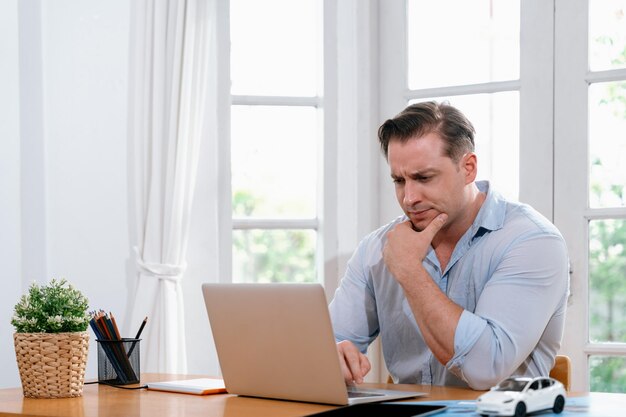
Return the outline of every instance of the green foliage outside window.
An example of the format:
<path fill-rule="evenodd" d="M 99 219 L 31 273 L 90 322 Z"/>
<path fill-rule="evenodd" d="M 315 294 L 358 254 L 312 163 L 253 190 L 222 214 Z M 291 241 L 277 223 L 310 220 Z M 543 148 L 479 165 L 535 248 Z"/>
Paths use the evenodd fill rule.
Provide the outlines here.
<path fill-rule="evenodd" d="M 592 370 L 590 377 L 590 385 L 592 391 L 601 392 L 613 392 L 624 393 L 626 386 L 626 358 L 622 357 L 608 357 L 592 356 L 590 359 L 590 367 Z"/>
<path fill-rule="evenodd" d="M 590 222 L 590 244 L 589 265 L 590 287 L 590 339 L 595 342 L 626 342 L 626 220 L 598 220 Z"/>
<path fill-rule="evenodd" d="M 269 230 L 255 230 L 237 230 L 233 232 L 234 279 L 241 282 L 316 282 L 315 257 L 315 232 L 308 230 L 287 230 L 283 229 Z M 254 214 L 255 206 L 259 200 L 253 193 L 245 191 L 237 191 L 233 197 L 233 212 L 235 216 L 250 217 Z"/>
<path fill-rule="evenodd" d="M 591 342 L 626 342 L 626 220 L 622 219 L 592 220 L 589 225 L 589 289 L 590 295 L 589 304 L 590 318 L 589 327 Z M 626 357 L 592 356 L 590 360 L 590 390 L 602 392 L 626 392 Z M 607 84 L 605 98 L 597 105 L 610 107 L 616 117 L 626 120 L 626 82 Z M 599 200 L 619 201 L 626 206 L 624 184 L 618 183 L 591 183 L 590 191 Z M 613 64 L 626 64 L 626 46 L 621 53 L 612 60 Z M 602 166 L 601 159 L 594 159 L 591 166 Z M 599 43 L 613 42 L 605 37 L 595 40 Z M 617 198 L 604 199 L 600 197 L 609 195 Z"/>

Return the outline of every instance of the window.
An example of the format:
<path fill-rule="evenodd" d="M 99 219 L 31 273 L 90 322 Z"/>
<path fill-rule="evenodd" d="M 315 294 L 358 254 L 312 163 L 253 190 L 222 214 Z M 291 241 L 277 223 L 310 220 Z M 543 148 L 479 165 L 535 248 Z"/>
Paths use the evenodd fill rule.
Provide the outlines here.
<path fill-rule="evenodd" d="M 626 358 L 626 205 L 625 197 L 626 175 L 621 157 L 626 149 L 626 1 L 577 0 L 563 3 L 557 10 L 557 50 L 568 51 L 557 55 L 555 62 L 557 113 L 555 121 L 556 158 L 555 221 L 566 236 L 572 264 L 572 295 L 569 309 L 565 348 L 573 359 L 574 383 L 580 382 L 580 388 L 596 391 L 621 392 L 626 391 L 626 372 L 624 366 Z"/>
<path fill-rule="evenodd" d="M 579 20 L 572 14 L 555 23 L 556 1 L 534 0 L 514 1 L 491 0 L 430 2 L 425 0 L 393 0 L 380 7 L 380 35 L 381 111 L 383 119 L 395 115 L 408 103 L 432 99 L 447 100 L 467 114 L 476 127 L 476 149 L 479 162 L 478 179 L 489 179 L 493 187 L 508 197 L 530 204 L 550 220 L 557 221 L 556 206 L 559 197 L 555 192 L 558 159 L 556 152 L 570 152 L 571 148 L 562 150 L 555 145 L 556 126 L 561 110 L 557 105 L 555 95 L 558 53 L 567 54 L 572 44 L 557 51 L 554 40 L 566 25 L 571 26 Z M 385 216 L 392 207 L 383 205 L 381 212 Z M 585 390 L 581 382 L 577 389 Z M 566 236 L 568 244 L 573 237 Z M 570 103 L 577 99 L 568 97 Z"/>
<path fill-rule="evenodd" d="M 231 133 L 232 245 L 232 274 L 234 282 L 321 282 L 321 274 L 316 268 L 319 249 L 319 205 L 321 190 L 322 96 L 321 92 L 322 66 L 322 5 L 320 0 L 271 0 L 267 1 L 245 0 L 230 0 L 231 78 Z"/>
<path fill-rule="evenodd" d="M 375 7 L 369 2 L 338 2 L 331 0 L 264 1 L 234 0 L 215 3 L 219 13 L 217 38 L 220 48 L 220 71 L 215 84 L 220 96 L 220 140 L 216 145 L 219 157 L 217 186 L 219 196 L 217 222 L 219 236 L 218 267 L 221 281 L 246 282 L 288 281 L 293 282 L 322 282 L 329 302 L 345 269 L 346 263 L 361 238 L 378 225 L 378 195 L 373 185 L 377 180 L 378 146 L 376 141 L 377 115 L 377 74 L 371 64 L 375 59 L 376 32 L 369 26 L 377 16 Z M 375 363 L 379 353 L 374 351 L 371 356 L 374 366 L 369 375 L 369 381 L 387 380 Z"/>
<path fill-rule="evenodd" d="M 469 2 L 461 0 L 446 0 L 435 2 L 424 0 L 407 0 L 407 11 L 408 97 L 409 103 L 433 99 L 439 101 L 446 100 L 466 114 L 476 129 L 476 150 L 479 157 L 479 179 L 489 179 L 495 187 L 514 199 L 518 199 L 519 133 L 519 106 L 520 44 L 519 40 L 520 10 L 519 1 L 491 1 Z M 455 30 L 442 29 L 442 23 L 446 26 Z"/>
<path fill-rule="evenodd" d="M 435 2 L 424 0 L 406 0 L 406 17 L 395 24 L 399 29 L 387 35 L 386 45 L 401 44 L 406 38 L 406 66 L 399 57 L 390 65 L 383 65 L 383 82 L 397 84 L 382 89 L 389 92 L 397 91 L 402 95 L 388 108 L 384 108 L 385 117 L 392 117 L 408 104 L 428 100 L 447 101 L 465 113 L 472 122 L 476 130 L 476 149 L 479 160 L 479 179 L 489 179 L 493 186 L 511 198 L 519 199 L 519 154 L 520 28 L 520 1 L 490 1 L 468 2 L 461 0 L 446 0 Z M 394 27 L 390 23 L 381 27 Z"/>

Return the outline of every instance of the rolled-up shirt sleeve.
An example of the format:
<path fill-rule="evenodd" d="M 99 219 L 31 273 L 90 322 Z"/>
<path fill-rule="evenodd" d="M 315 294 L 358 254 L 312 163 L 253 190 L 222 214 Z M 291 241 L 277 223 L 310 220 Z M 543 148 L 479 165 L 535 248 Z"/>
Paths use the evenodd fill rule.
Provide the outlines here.
<path fill-rule="evenodd" d="M 455 355 L 446 365 L 449 370 L 464 380 L 474 389 L 487 389 L 513 374 L 529 358 L 543 334 L 548 331 L 561 331 L 562 325 L 550 323 L 563 321 L 568 287 L 568 267 L 567 250 L 561 236 L 536 232 L 527 236 L 521 236 L 502 251 L 503 255 L 494 268 L 494 273 L 487 282 L 476 304 L 475 312 L 464 310 L 457 326 L 454 339 Z M 549 348 L 556 353 L 558 344 Z M 554 309 L 559 303 L 563 305 L 563 309 Z"/>

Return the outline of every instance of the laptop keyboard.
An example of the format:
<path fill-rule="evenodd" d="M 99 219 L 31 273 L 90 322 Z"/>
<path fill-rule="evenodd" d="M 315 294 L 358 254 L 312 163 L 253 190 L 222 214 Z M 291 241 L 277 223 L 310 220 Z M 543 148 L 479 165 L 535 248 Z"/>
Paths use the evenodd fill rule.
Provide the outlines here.
<path fill-rule="evenodd" d="M 371 397 L 384 396 L 384 394 L 380 393 L 364 391 L 359 390 L 352 388 L 351 390 L 349 387 L 348 392 L 348 397 L 350 398 L 354 398 Z"/>

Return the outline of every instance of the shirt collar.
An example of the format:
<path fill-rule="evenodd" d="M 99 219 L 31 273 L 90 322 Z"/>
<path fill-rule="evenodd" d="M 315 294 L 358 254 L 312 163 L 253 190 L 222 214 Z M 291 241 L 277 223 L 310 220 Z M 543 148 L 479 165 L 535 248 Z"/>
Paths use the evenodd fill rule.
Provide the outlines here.
<path fill-rule="evenodd" d="M 476 181 L 476 184 L 480 192 L 486 193 L 486 197 L 470 229 L 471 230 L 470 235 L 472 239 L 486 231 L 493 231 L 501 229 L 503 227 L 506 213 L 506 201 L 499 193 L 492 189 L 488 181 Z"/>
<path fill-rule="evenodd" d="M 458 259 L 463 256 L 476 239 L 488 232 L 497 230 L 503 228 L 506 212 L 507 202 L 499 193 L 492 189 L 488 181 L 476 181 L 476 185 L 480 192 L 486 193 L 486 197 L 474 221 L 468 230 L 464 234 L 457 243 L 445 271 L 441 274 L 443 275 L 452 268 Z M 427 254 L 426 259 L 437 268 L 441 267 L 431 244 Z"/>

